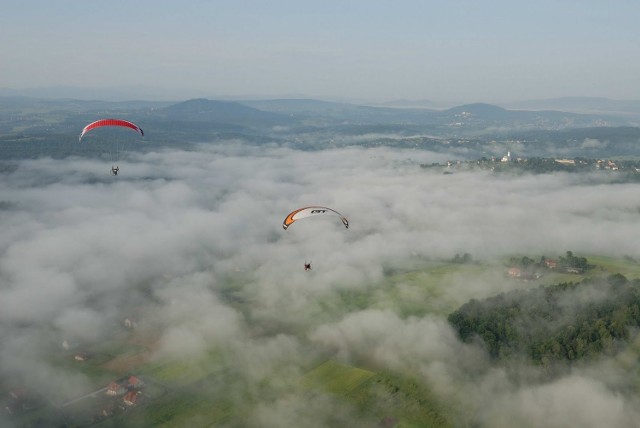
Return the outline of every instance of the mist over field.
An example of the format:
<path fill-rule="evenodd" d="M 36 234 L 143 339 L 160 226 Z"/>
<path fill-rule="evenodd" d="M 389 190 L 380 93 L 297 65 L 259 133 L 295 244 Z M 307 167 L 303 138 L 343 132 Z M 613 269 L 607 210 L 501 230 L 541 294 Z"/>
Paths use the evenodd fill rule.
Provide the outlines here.
<path fill-rule="evenodd" d="M 638 374 L 640 342 L 636 339 L 619 355 L 582 363 L 555 377 L 523 361 L 495 367 L 479 342 L 462 343 L 445 317 L 467 301 L 533 285 L 511 281 L 498 273 L 463 271 L 434 278 L 423 272 L 424 279 L 438 284 L 426 298 L 410 280 L 394 283 L 394 299 L 389 299 L 388 278 L 467 253 L 476 261 L 492 263 L 515 254 L 559 256 L 567 252 L 638 258 L 640 190 L 635 183 L 616 183 L 609 176 L 592 174 L 498 175 L 480 171 L 444 175 L 419 165 L 447 161 L 448 155 L 422 151 L 352 148 L 307 152 L 275 147 L 247 147 L 237 140 L 187 151 L 170 150 L 133 154 L 120 165 L 120 175 L 112 178 L 104 162 L 79 158 L 23 160 L 3 169 L 0 191 L 0 375 L 59 404 L 93 390 L 86 376 L 54 360 L 64 341 L 77 348 L 107 340 L 128 316 L 136 319 L 145 363 L 185 361 L 185 376 L 191 376 L 213 352 L 222 373 L 235 379 L 229 383 L 205 378 L 240 410 L 230 426 L 280 427 L 371 426 L 379 423 L 338 397 L 300 387 L 304 374 L 328 356 L 342 363 L 409 375 L 435 395 L 453 426 L 510 427 L 629 427 L 640 417 L 640 405 L 633 376 Z M 311 205 L 329 206 L 349 218 L 348 230 L 336 217 L 305 219 L 283 231 L 282 221 L 293 209 Z M 407 315 L 398 302 L 424 308 Z M 366 295 L 366 306 L 348 298 Z M 304 272 L 303 263 L 313 262 L 313 271 Z"/>

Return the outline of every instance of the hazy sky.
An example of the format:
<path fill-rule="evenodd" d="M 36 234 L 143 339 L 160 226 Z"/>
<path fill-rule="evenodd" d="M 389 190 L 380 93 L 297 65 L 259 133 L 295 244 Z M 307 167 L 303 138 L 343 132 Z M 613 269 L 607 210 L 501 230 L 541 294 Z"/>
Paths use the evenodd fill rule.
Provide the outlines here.
<path fill-rule="evenodd" d="M 471 102 L 478 101 L 494 102 L 565 96 L 602 96 L 619 99 L 640 99 L 640 27 L 636 24 L 640 13 L 640 3 L 630 0 L 612 2 L 545 0 L 534 2 L 490 1 L 374 1 L 330 0 L 319 2 L 288 0 L 271 2 L 251 0 L 233 2 L 194 0 L 187 2 L 163 0 L 111 1 L 58 0 L 54 2 L 3 0 L 0 23 L 0 87 L 17 89 L 56 85 L 91 87 L 145 86 L 155 88 L 157 98 L 182 98 L 194 96 L 231 97 L 311 96 L 316 98 L 381 101 L 405 98 Z"/>

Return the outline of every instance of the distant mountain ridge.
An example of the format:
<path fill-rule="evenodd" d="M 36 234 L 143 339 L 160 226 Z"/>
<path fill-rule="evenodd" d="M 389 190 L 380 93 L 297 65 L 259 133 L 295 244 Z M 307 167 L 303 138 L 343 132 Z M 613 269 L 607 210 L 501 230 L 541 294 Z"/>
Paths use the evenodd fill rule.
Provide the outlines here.
<path fill-rule="evenodd" d="M 305 101 L 303 96 L 294 95 L 291 99 L 272 97 L 267 100 L 263 97 L 238 97 L 206 95 L 203 91 L 193 90 L 187 91 L 167 88 L 139 85 L 104 87 L 84 87 L 65 85 L 54 86 L 23 88 L 18 89 L 14 88 L 0 87 L 0 97 L 27 97 L 51 100 L 73 99 L 77 101 L 101 102 L 160 102 L 166 105 L 190 98 L 202 98 L 203 94 L 207 98 L 234 101 L 259 109 L 272 110 L 252 103 L 263 103 L 263 106 L 274 101 L 287 102 L 297 99 L 297 102 Z M 640 117 L 640 100 L 636 99 L 622 100 L 603 97 L 569 96 L 555 98 L 523 100 L 494 103 L 501 107 L 511 110 L 549 110 L 579 113 L 605 113 L 633 115 Z M 325 102 L 333 105 L 409 109 L 435 109 L 440 110 L 453 106 L 452 102 L 440 101 L 436 102 L 429 99 L 401 99 L 372 102 L 340 102 L 322 101 L 306 98 L 308 102 Z M 306 104 L 305 109 L 311 109 L 310 104 Z M 244 101 L 242 100 L 264 100 L 266 101 Z"/>
<path fill-rule="evenodd" d="M 0 147 L 6 157 L 26 157 L 38 154 L 58 155 L 54 147 L 42 142 L 76 142 L 81 129 L 88 123 L 100 118 L 113 117 L 130 119 L 145 129 L 145 145 L 180 147 L 197 142 L 241 141 L 250 144 L 273 144 L 308 150 L 355 145 L 370 147 L 383 146 L 441 151 L 462 149 L 465 153 L 500 153 L 511 148 L 510 141 L 520 141 L 519 150 L 528 155 L 572 152 L 594 156 L 636 153 L 640 121 L 633 115 L 591 114 L 544 110 L 512 110 L 496 105 L 481 103 L 466 104 L 443 110 L 420 108 L 375 107 L 310 99 L 283 99 L 252 101 L 225 101 L 196 98 L 174 103 L 158 101 L 109 101 L 66 99 L 42 99 L 26 97 L 0 97 Z"/>
<path fill-rule="evenodd" d="M 522 126 L 529 122 L 533 124 L 545 124 L 550 127 L 558 127 L 565 123 L 574 123 L 578 126 L 593 126 L 598 119 L 609 122 L 613 125 L 625 125 L 624 120 L 618 121 L 609 117 L 605 118 L 598 118 L 592 114 L 568 112 L 553 110 L 514 110 L 487 103 L 475 103 L 456 106 L 448 109 L 440 110 L 421 108 L 408 108 L 363 106 L 345 103 L 338 103 L 306 99 L 282 99 L 278 100 L 241 101 L 243 104 L 267 111 L 276 112 L 298 118 L 316 116 L 337 120 L 343 123 L 356 124 L 371 124 L 382 123 L 412 125 L 426 125 L 447 126 L 455 123 L 459 125 L 488 126 Z"/>
<path fill-rule="evenodd" d="M 367 106 L 310 99 L 290 99 L 226 101 L 197 98 L 175 103 L 144 101 L 92 101 L 68 99 L 42 99 L 22 97 L 0 97 L 0 110 L 15 113 L 19 111 L 63 111 L 76 116 L 72 126 L 95 117 L 122 115 L 136 119 L 154 122 L 163 128 L 170 122 L 186 122 L 199 123 L 202 129 L 220 129 L 222 125 L 241 128 L 308 127 L 364 126 L 429 127 L 430 131 L 443 135 L 450 133 L 475 135 L 486 132 L 503 132 L 507 130 L 552 130 L 604 126 L 639 126 L 640 118 L 629 114 L 617 115 L 605 113 L 580 113 L 552 110 L 517 110 L 486 103 L 466 104 L 443 110 L 420 108 L 400 108 Z"/>
<path fill-rule="evenodd" d="M 174 104 L 168 106 L 158 110 L 155 115 L 161 115 L 176 120 L 199 122 L 206 122 L 232 124 L 248 126 L 255 125 L 281 125 L 289 123 L 290 119 L 285 115 L 261 110 L 236 102 L 211 100 L 203 98 L 197 98 Z"/>
<path fill-rule="evenodd" d="M 586 112 L 591 113 L 598 112 L 602 113 L 606 112 L 613 113 L 635 113 L 640 114 L 640 100 L 618 100 L 601 97 L 562 97 L 558 98 L 529 100 L 501 104 L 506 108 L 513 109 L 538 110 L 558 110 L 570 112 Z"/>

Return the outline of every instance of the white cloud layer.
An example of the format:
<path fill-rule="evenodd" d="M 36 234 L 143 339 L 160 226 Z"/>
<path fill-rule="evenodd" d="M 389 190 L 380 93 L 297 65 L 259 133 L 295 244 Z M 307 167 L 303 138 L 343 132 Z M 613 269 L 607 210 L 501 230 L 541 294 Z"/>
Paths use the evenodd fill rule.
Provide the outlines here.
<path fill-rule="evenodd" d="M 411 269 L 429 260 L 443 260 L 465 251 L 485 261 L 514 254 L 562 254 L 566 251 L 638 257 L 640 190 L 635 184 L 612 184 L 601 178 L 565 174 L 513 177 L 476 173 L 439 174 L 418 165 L 445 159 L 438 153 L 381 149 L 346 149 L 307 153 L 279 148 L 244 148 L 236 142 L 227 146 L 203 146 L 195 152 L 167 151 L 138 155 L 122 165 L 119 177 L 111 177 L 103 163 L 81 159 L 24 161 L 0 180 L 0 198 L 7 209 L 0 212 L 0 374 L 18 376 L 47 393 L 46 384 L 64 382 L 72 392 L 87 388 L 88 379 L 50 363 L 51 354 L 63 342 L 84 343 L 98 340 L 131 313 L 156 329 L 152 359 L 198 358 L 212 349 L 224 350 L 222 363 L 242 374 L 248 385 L 269 384 L 274 395 L 263 399 L 249 385 L 245 387 L 258 403 L 250 410 L 245 423 L 254 426 L 282 426 L 306 419 L 323 427 L 322 413 L 334 409 L 337 420 L 357 419 L 352 408 L 330 397 L 296 396 L 296 383 L 316 356 L 329 352 L 346 362 L 367 360 L 386 370 L 410 370 L 443 397 L 473 410 L 454 421 L 460 425 L 501 426 L 595 426 L 624 427 L 637 418 L 637 397 L 633 393 L 614 392 L 605 374 L 619 373 L 621 365 L 614 361 L 601 372 L 585 369 L 549 383 L 519 384 L 491 365 L 481 348 L 459 342 L 441 313 L 406 318 L 377 299 L 387 268 Z M 445 276 L 429 307 L 454 308 L 472 298 L 485 298 L 512 286 L 496 277 Z M 296 223 L 284 232 L 280 223 L 292 209 L 313 204 L 330 206 L 350 218 L 348 231 L 336 218 L 316 218 Z M 370 290 L 377 308 L 356 308 L 341 300 L 341 291 Z M 410 297 L 416 290 L 411 284 L 398 284 L 398 292 Z M 301 269 L 305 260 L 314 262 L 311 273 Z"/>

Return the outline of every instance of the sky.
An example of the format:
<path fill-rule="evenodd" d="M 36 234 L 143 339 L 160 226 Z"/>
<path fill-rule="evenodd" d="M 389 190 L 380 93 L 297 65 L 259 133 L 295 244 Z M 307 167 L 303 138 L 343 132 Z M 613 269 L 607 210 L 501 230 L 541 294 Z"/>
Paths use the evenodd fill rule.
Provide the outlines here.
<path fill-rule="evenodd" d="M 444 161 L 447 155 L 425 152 L 354 148 L 308 152 L 272 147 L 247 146 L 236 140 L 217 145 L 203 145 L 190 151 L 164 150 L 133 154 L 120 163 L 120 175 L 112 177 L 104 160 L 78 158 L 25 160 L 1 171 L 0 198 L 0 376 L 20 379 L 20 384 L 58 402 L 92 390 L 96 386 L 72 365 L 61 364 L 63 340 L 76 350 L 109 337 L 125 317 L 135 316 L 149 349 L 146 362 L 188 362 L 180 366 L 190 375 L 214 352 L 221 366 L 242 381 L 224 385 L 218 396 L 235 402 L 240 427 L 312 426 L 374 426 L 378 421 L 368 419 L 344 399 L 298 388 L 312 361 L 330 356 L 344 365 L 366 361 L 378 370 L 408 372 L 455 410 L 448 416 L 454 426 L 493 427 L 629 427 L 640 417 L 634 378 L 627 375 L 640 371 L 637 340 L 621 354 L 576 365 L 566 374 L 551 378 L 541 369 L 517 360 L 509 365 L 492 365 L 484 348 L 460 342 L 445 316 L 472 298 L 480 300 L 515 288 L 537 287 L 535 283 L 509 281 L 501 269 L 458 271 L 433 278 L 424 271 L 417 281 L 398 280 L 390 291 L 383 270 L 412 271 L 466 252 L 486 264 L 514 254 L 556 257 L 571 249 L 576 253 L 638 257 L 637 184 L 615 184 L 603 175 L 552 174 L 535 176 L 504 177 L 482 172 L 444 175 L 419 164 Z M 280 225 L 288 212 L 310 204 L 327 205 L 350 219 L 349 230 L 335 217 L 300 220 L 284 231 Z M 364 292 L 372 300 L 366 308 L 349 302 L 344 292 Z M 414 304 L 426 310 L 415 316 L 404 316 L 397 306 Z M 216 375 L 198 384 L 216 397 Z M 422 283 L 436 282 L 435 289 L 427 295 Z M 314 269 L 305 273 L 302 262 L 312 260 Z M 2 414 L 0 425 L 10 425 Z"/>
<path fill-rule="evenodd" d="M 504 102 L 570 96 L 587 96 L 640 100 L 640 29 L 637 25 L 640 4 L 634 0 L 602 1 L 545 0 L 534 2 L 456 0 L 449 2 L 427 0 L 385 1 L 330 0 L 321 2 L 248 0 L 239 2 L 195 0 L 186 2 L 164 0 L 60 1 L 52 2 L 3 0 L 0 18 L 0 88 L 17 89 L 52 87 L 99 88 L 116 97 L 181 100 L 193 97 L 240 98 L 310 97 L 328 100 L 382 102 L 402 99 L 444 102 Z"/>

